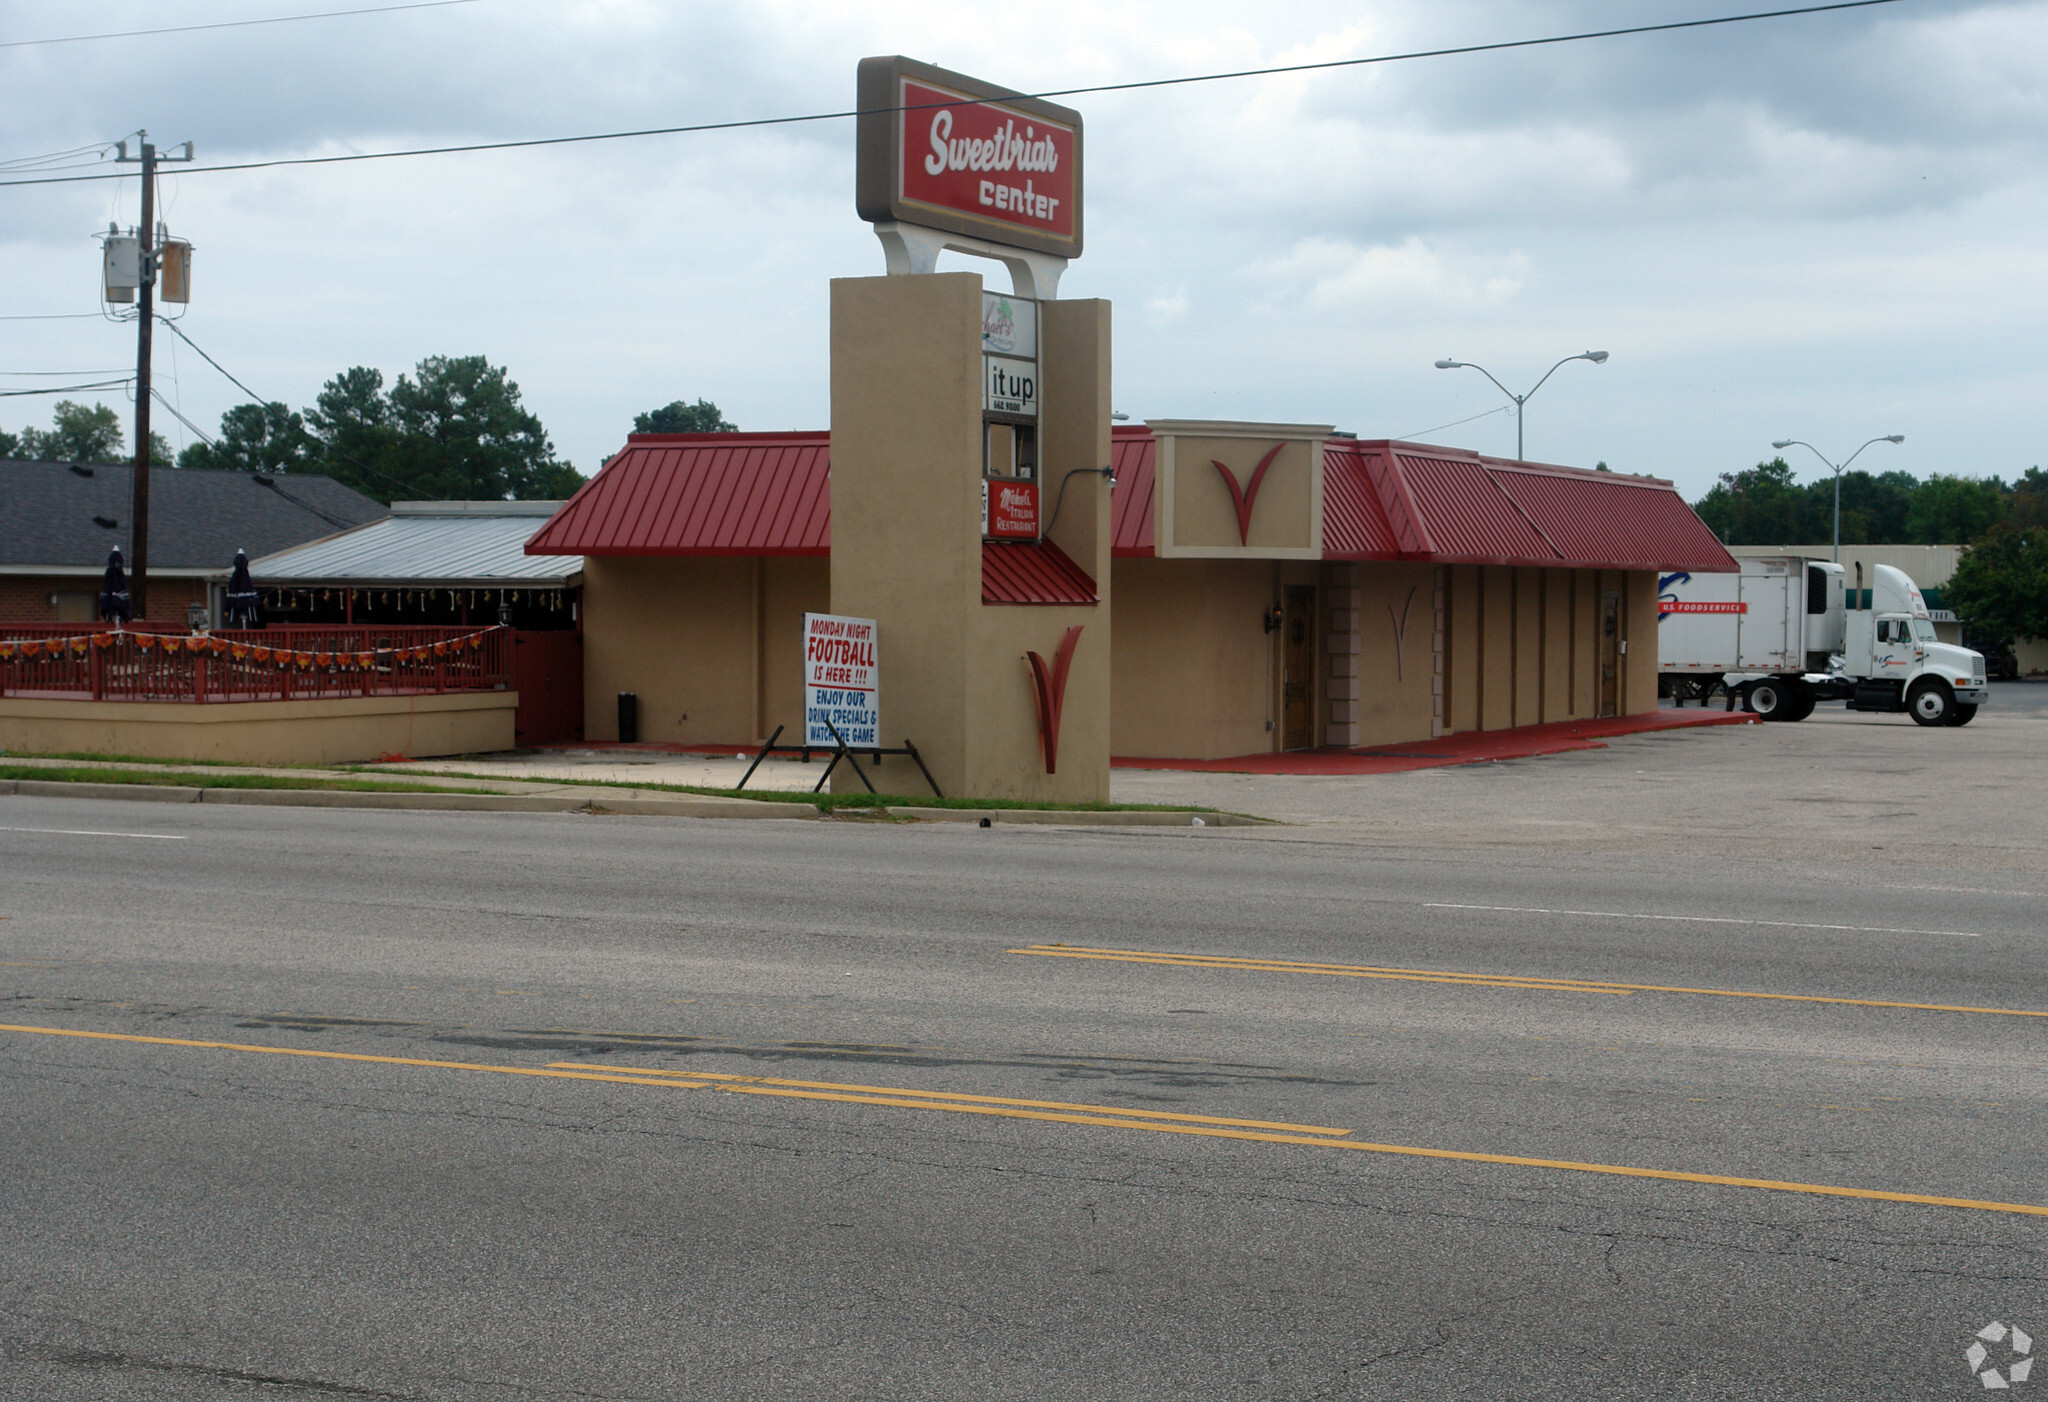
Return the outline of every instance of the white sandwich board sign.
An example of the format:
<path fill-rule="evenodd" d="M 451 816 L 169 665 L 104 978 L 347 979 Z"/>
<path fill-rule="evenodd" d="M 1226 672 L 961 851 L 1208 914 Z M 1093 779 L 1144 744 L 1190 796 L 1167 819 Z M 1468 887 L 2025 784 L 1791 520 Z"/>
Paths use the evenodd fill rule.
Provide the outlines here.
<path fill-rule="evenodd" d="M 878 672 L 876 654 L 876 622 L 872 620 L 806 612 L 803 619 L 805 694 L 805 745 L 834 749 L 842 740 L 850 749 L 880 747 Z"/>

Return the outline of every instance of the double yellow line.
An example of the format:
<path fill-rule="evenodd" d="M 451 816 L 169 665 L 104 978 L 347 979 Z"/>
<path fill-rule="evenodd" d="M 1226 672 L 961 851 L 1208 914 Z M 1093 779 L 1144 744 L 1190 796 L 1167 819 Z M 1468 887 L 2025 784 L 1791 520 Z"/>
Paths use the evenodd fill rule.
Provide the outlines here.
<path fill-rule="evenodd" d="M 1043 944 L 1009 950 L 1007 953 L 1247 972 L 1317 975 L 1439 983 L 1556 992 L 1628 996 L 1638 993 L 1659 993 L 2022 1017 L 2048 1017 L 2046 1011 L 1706 988 L 1651 985 L 1532 976 L 1480 974 L 1457 971 L 1349 965 L 1052 944 Z"/>
<path fill-rule="evenodd" d="M 698 1090 L 1044 1121 L 1406 1157 L 1534 1168 L 1633 1178 L 2048 1217 L 2048 1206 L 1521 1156 L 1357 1141 L 1341 1128 L 1048 1101 L 840 1083 L 634 1067 L 589 1068 L 586 1063 L 562 1062 L 535 1068 L 20 1025 L 0 1024 L 0 1032 L 185 1048 L 636 1085 L 651 1088 Z"/>
<path fill-rule="evenodd" d="M 1214 1131 L 1232 1137 L 1322 1143 L 1325 1139 L 1301 1140 L 1294 1135 L 1339 1136 L 1350 1134 L 1348 1129 L 1249 1119 L 1206 1116 L 1108 1106 L 841 1083 L 650 1068 L 608 1067 L 607 1072 L 636 1073 L 641 1083 L 691 1089 L 715 1089 L 733 1093 L 955 1112 L 1078 1124 L 1197 1133 Z M 550 1069 L 565 1071 L 588 1063 L 550 1063 Z M 1279 1131 L 1279 1136 L 1238 1131 Z"/>

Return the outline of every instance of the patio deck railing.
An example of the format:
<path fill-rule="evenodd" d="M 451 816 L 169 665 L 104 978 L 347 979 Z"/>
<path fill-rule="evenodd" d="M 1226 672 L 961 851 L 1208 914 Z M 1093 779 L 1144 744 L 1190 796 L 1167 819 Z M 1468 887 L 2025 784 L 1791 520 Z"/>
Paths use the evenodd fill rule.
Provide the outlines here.
<path fill-rule="evenodd" d="M 195 703 L 328 698 L 496 690 L 509 686 L 511 628 L 302 625 L 194 633 L 146 623 L 115 628 L 84 624 L 0 624 L 0 696 Z"/>

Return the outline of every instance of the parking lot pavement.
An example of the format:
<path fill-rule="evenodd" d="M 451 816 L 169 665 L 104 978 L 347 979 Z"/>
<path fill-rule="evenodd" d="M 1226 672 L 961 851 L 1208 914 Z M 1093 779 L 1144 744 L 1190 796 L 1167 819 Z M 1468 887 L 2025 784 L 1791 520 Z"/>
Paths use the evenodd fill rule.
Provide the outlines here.
<path fill-rule="evenodd" d="M 1310 777 L 1118 770 L 1111 787 L 1118 801 L 1203 804 L 1307 826 L 1317 838 L 1468 848 L 1504 847 L 1590 853 L 1721 855 L 1770 861 L 2027 872 L 2048 867 L 2048 683 L 1994 683 L 1992 700 L 1967 727 L 1929 729 L 1902 716 L 1850 713 L 1838 705 L 1821 707 L 1804 723 L 1690 729 L 1620 737 L 1601 749 L 1528 759 L 1376 776 Z M 1312 835 L 1299 828 L 1268 834 L 1275 841 Z"/>

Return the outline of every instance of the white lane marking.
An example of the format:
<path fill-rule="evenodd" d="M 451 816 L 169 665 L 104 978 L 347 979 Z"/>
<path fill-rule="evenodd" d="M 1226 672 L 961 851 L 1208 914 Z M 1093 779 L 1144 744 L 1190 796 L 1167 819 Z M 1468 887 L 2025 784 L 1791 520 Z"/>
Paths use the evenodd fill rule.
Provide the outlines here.
<path fill-rule="evenodd" d="M 0 827 L 0 831 L 53 834 L 58 835 L 84 835 L 118 837 L 157 840 L 187 840 L 188 835 L 151 834 L 119 831 L 47 829 L 32 827 Z"/>
<path fill-rule="evenodd" d="M 1662 921 L 1691 923 L 1722 923 L 1755 926 L 1867 933 L 1898 933 L 1973 938 L 1984 937 L 1980 932 L 1882 927 L 1864 927 L 1851 925 L 1717 917 L 1560 909 L 1507 907 L 1450 903 L 1423 903 L 1426 908 L 1456 909 L 1513 913 L 1532 913 L 1603 918 Z"/>

